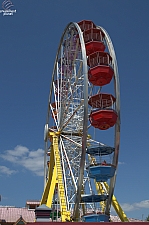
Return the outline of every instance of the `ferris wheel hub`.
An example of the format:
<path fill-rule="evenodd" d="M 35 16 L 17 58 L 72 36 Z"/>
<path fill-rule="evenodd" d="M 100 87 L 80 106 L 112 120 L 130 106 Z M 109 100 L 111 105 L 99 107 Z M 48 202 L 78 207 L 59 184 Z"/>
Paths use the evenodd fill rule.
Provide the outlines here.
<path fill-rule="evenodd" d="M 46 125 L 45 123 L 44 132 L 44 141 L 47 141 L 48 137 L 49 128 L 47 123 Z"/>

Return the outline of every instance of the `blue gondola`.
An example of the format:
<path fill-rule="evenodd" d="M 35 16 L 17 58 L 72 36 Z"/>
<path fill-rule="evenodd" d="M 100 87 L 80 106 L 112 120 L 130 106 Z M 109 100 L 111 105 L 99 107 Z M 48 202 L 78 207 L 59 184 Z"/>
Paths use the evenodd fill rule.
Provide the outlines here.
<path fill-rule="evenodd" d="M 104 165 L 106 166 L 101 165 L 97 166 L 99 165 L 95 166 L 89 166 L 88 170 L 88 174 L 90 178 L 96 179 L 97 182 L 104 182 L 113 177 L 115 173 L 116 168 L 112 165 Z"/>
<path fill-rule="evenodd" d="M 95 194 L 93 195 L 82 195 L 81 198 L 81 202 L 89 203 L 94 202 L 99 202 L 104 201 L 108 199 L 108 195 L 102 195 L 104 194 L 100 195 Z"/>
<path fill-rule="evenodd" d="M 110 217 L 104 214 L 93 214 L 89 215 L 86 215 L 82 217 L 83 222 L 109 222 L 110 218 Z"/>
<path fill-rule="evenodd" d="M 92 155 L 102 155 L 100 156 L 104 155 L 108 155 L 114 152 L 115 150 L 115 148 L 108 146 L 104 145 L 101 145 L 93 147 L 88 147 L 86 153 Z"/>

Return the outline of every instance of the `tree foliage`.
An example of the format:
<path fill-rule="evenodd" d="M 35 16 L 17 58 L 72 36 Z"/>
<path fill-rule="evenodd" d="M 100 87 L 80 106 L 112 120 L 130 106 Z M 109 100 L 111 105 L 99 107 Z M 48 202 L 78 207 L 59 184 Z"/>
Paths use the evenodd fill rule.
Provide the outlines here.
<path fill-rule="evenodd" d="M 149 223 L 149 214 L 146 218 L 146 222 L 147 220 Z"/>

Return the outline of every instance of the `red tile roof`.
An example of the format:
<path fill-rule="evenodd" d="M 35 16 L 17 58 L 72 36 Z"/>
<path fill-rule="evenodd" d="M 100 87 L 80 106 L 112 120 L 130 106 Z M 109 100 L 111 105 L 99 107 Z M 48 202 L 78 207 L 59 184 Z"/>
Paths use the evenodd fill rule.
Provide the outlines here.
<path fill-rule="evenodd" d="M 34 210 L 29 210 L 26 208 L 19 208 L 7 206 L 1 206 L 0 209 L 0 220 L 5 220 L 7 222 L 16 222 L 20 217 L 21 215 L 23 219 L 27 222 L 34 222 L 35 220 L 35 214 Z"/>

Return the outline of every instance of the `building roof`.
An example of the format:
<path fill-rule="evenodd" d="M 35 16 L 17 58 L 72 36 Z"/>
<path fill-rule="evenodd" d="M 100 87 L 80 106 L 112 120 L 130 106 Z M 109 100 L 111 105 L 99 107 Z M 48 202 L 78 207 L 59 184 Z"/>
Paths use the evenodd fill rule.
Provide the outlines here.
<path fill-rule="evenodd" d="M 26 224 L 26 222 L 22 217 L 22 216 L 13 224 L 15 225 L 22 224 Z"/>
<path fill-rule="evenodd" d="M 26 203 L 26 205 L 39 205 L 40 203 L 40 201 L 38 200 L 27 200 Z"/>
<path fill-rule="evenodd" d="M 11 206 L 0 206 L 0 221 L 9 222 L 10 224 L 10 222 L 14 223 L 15 222 L 22 216 L 23 220 L 27 222 L 28 223 L 36 222 L 35 221 L 35 214 L 34 210 L 30 210 L 27 208 L 18 208 Z M 112 216 L 111 214 L 110 218 L 111 217 L 112 222 L 121 222 L 118 216 Z M 141 221 L 136 219 L 130 218 L 129 217 L 129 221 L 132 222 L 141 222 Z"/>
<path fill-rule="evenodd" d="M 117 216 L 110 215 L 110 217 L 113 223 L 114 222 L 121 222 L 120 218 Z M 128 218 L 129 222 L 142 222 L 140 220 L 132 218 Z"/>
<path fill-rule="evenodd" d="M 47 223 L 43 222 L 36 222 L 36 225 L 46 225 L 44 224 L 49 225 L 62 225 L 65 223 L 63 222 L 45 222 Z M 127 223 L 125 222 L 110 222 L 110 225 L 124 225 Z M 131 222 L 131 225 L 142 225 L 142 221 L 136 221 L 134 222 L 135 221 Z M 83 223 L 83 224 L 96 225 L 99 223 L 97 222 L 86 222 L 88 223 Z M 82 225 L 82 223 L 83 222 L 73 222 L 73 225 Z M 72 222 L 67 222 L 67 225 L 72 225 Z M 109 225 L 109 222 L 104 222 L 104 225 Z M 148 225 L 148 222 L 143 222 L 143 225 Z M 30 223 L 27 225 L 35 225 L 31 223 Z"/>
<path fill-rule="evenodd" d="M 35 214 L 34 210 L 29 210 L 26 208 L 19 208 L 7 206 L 0 206 L 0 221 L 3 220 L 1 221 L 10 222 L 16 222 L 20 217 L 21 215 L 23 219 L 27 222 L 34 222 L 35 220 Z"/>

